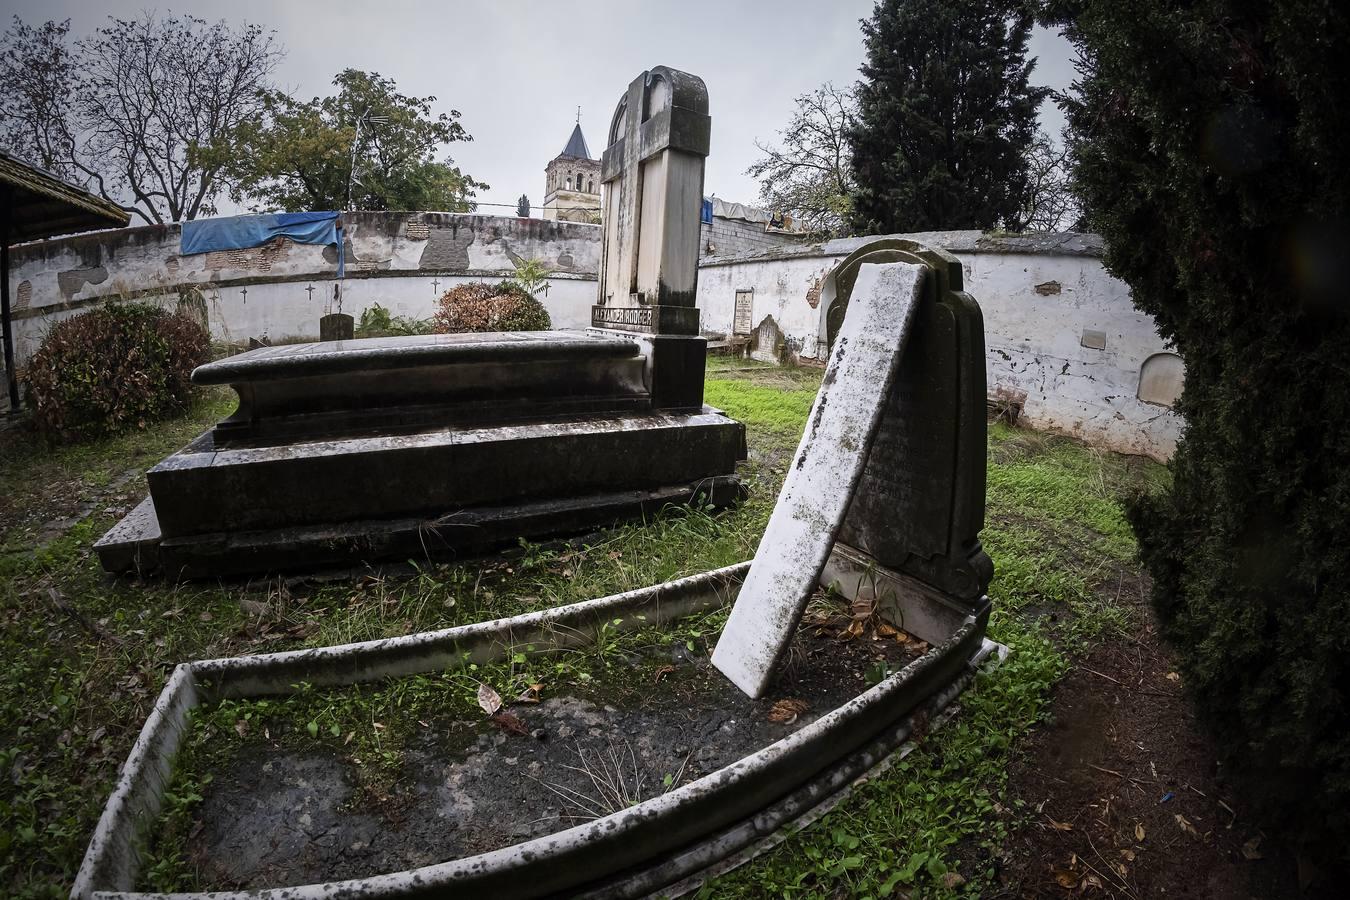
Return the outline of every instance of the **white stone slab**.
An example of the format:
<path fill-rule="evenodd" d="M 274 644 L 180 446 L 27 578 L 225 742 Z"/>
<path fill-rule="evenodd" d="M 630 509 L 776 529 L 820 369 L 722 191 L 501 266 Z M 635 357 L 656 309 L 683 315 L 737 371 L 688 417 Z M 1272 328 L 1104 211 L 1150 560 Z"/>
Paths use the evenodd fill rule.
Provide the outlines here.
<path fill-rule="evenodd" d="M 750 697 L 761 696 L 789 645 L 830 553 L 863 470 L 917 308 L 925 269 L 910 263 L 866 264 L 860 268 L 846 315 L 800 443 L 748 575 L 712 657 L 713 664 Z"/>

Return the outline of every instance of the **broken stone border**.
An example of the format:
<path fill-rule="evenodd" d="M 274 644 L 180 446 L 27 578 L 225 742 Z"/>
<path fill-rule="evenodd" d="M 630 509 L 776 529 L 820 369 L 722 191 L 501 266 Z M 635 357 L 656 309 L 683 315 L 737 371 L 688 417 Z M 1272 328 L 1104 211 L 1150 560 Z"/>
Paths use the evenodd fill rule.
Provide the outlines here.
<path fill-rule="evenodd" d="M 722 769 L 619 813 L 494 851 L 410 870 L 338 882 L 240 892 L 215 892 L 172 896 L 280 900 L 310 898 L 431 896 L 459 890 L 502 899 L 546 896 L 637 897 L 662 889 L 672 895 L 694 889 L 708 875 L 735 867 L 780 842 L 785 824 L 811 822 L 839 802 L 852 784 L 913 746 L 907 742 L 924 721 L 931 729 L 992 653 L 1001 659 L 1007 650 L 983 638 L 984 623 L 972 615 L 946 637 L 921 635 L 931 646 L 922 657 L 798 731 Z M 606 625 L 632 631 L 731 604 L 751 565 L 745 562 L 658 585 L 508 618 L 394 638 L 321 648 L 185 663 L 175 667 L 131 751 L 102 814 L 72 888 L 73 898 L 164 897 L 132 891 L 140 867 L 139 846 L 156 824 L 176 756 L 195 706 L 222 699 L 292 692 L 296 683 L 335 687 L 441 670 L 468 662 L 486 663 L 508 657 L 529 643 L 538 654 L 584 646 Z"/>

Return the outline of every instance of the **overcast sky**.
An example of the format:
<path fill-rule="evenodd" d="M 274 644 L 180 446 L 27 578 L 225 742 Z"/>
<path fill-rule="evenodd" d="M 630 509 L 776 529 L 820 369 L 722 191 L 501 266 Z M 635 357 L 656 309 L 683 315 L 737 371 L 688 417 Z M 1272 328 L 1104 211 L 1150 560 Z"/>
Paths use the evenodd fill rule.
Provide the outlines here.
<path fill-rule="evenodd" d="M 743 173 L 756 157 L 755 140 L 772 140 L 791 115 L 793 98 L 829 80 L 841 85 L 855 81 L 863 53 L 859 20 L 872 12 L 873 0 L 583 0 L 573 3 L 520 0 L 364 0 L 213 0 L 185 0 L 164 6 L 138 0 L 4 0 L 1 6 L 31 23 L 70 17 L 74 35 L 88 34 L 110 14 L 129 18 L 148 8 L 192 13 L 211 20 L 248 21 L 273 28 L 288 52 L 276 74 L 281 85 L 303 99 L 329 93 L 332 76 L 347 66 L 392 76 L 404 94 L 437 96 L 439 110 L 457 109 L 473 143 L 451 145 L 450 153 L 465 172 L 491 186 L 478 200 L 513 205 L 523 192 L 537 205 L 543 200 L 544 165 L 563 149 L 581 107 L 581 125 L 594 157 L 602 152 L 605 126 L 623 90 L 638 73 L 654 65 L 666 65 L 702 76 L 709 89 L 713 144 L 707 164 L 706 191 L 731 201 L 754 202 L 758 185 Z M 1068 44 L 1056 34 L 1038 30 L 1030 52 L 1039 58 L 1035 81 L 1057 88 L 1066 87 L 1072 76 Z M 1051 134 L 1059 134 L 1059 111 L 1048 107 L 1042 111 Z"/>

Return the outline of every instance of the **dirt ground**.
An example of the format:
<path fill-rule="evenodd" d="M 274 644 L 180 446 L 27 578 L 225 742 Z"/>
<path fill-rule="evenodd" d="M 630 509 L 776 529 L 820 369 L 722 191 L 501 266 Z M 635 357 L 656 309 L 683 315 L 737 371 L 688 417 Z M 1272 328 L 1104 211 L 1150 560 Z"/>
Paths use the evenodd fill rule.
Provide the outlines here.
<path fill-rule="evenodd" d="M 1002 898 L 1061 898 L 1071 896 L 1114 898 L 1178 897 L 1235 900 L 1333 896 L 1326 885 L 1313 884 L 1301 892 L 1296 861 L 1245 815 L 1242 801 L 1223 780 L 1214 745 L 1198 725 L 1170 657 L 1146 608 L 1139 606 L 1142 625 L 1132 638 L 1109 640 L 1082 659 L 1054 689 L 1050 721 L 1033 733 L 1010 776 L 1009 795 L 1024 802 L 1032 822 L 1013 835 L 997 864 Z"/>
<path fill-rule="evenodd" d="M 751 701 L 715 670 L 702 648 L 692 654 L 683 642 L 634 660 L 605 681 L 533 704 L 512 704 L 506 721 L 431 719 L 410 742 L 395 781 L 377 793 L 361 788 L 358 761 L 338 751 L 288 749 L 282 739 L 245 746 L 208 786 L 190 833 L 188 851 L 205 889 L 243 889 L 285 886 L 374 875 L 472 855 L 549 834 L 622 809 L 710 773 L 801 728 L 920 655 L 926 646 L 890 629 L 848 635 L 849 616 L 821 616 L 799 633 L 788 665 L 766 697 Z M 280 739 L 283 722 L 268 730 Z"/>

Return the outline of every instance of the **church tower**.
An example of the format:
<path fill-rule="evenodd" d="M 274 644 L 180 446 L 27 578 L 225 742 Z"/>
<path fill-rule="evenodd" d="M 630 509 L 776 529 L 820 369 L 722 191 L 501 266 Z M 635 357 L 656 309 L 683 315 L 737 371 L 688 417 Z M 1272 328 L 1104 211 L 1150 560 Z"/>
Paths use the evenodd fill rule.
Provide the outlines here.
<path fill-rule="evenodd" d="M 592 159 L 580 126 L 578 121 L 563 151 L 546 166 L 546 185 L 543 218 L 595 224 L 601 223 L 600 160 Z"/>

